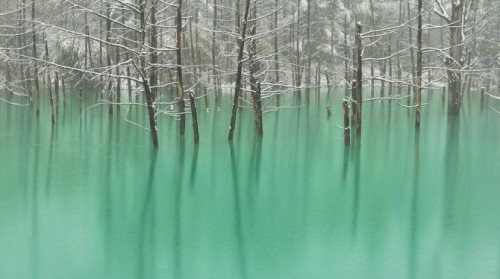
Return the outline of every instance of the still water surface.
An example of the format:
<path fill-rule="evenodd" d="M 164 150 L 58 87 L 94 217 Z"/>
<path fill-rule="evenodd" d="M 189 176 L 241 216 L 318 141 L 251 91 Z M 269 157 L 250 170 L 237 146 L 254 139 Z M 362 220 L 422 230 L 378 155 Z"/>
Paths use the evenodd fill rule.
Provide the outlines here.
<path fill-rule="evenodd" d="M 265 135 L 261 142 L 256 138 L 251 113 L 245 110 L 238 121 L 234 144 L 226 142 L 230 103 L 227 99 L 219 110 L 205 111 L 200 103 L 200 145 L 195 148 L 189 131 L 184 139 L 178 138 L 176 121 L 162 117 L 159 122 L 160 149 L 153 153 L 148 132 L 122 120 L 126 106 L 109 117 L 106 106 L 87 109 L 81 118 L 77 98 L 60 109 L 55 129 L 51 129 L 46 103 L 42 106 L 41 119 L 37 120 L 29 108 L 0 105 L 0 278 L 500 278 L 500 116 L 490 109 L 481 111 L 478 98 L 474 95 L 466 103 L 458 122 L 448 118 L 440 97 L 434 96 L 423 111 L 421 133 L 415 134 L 413 112 L 394 103 L 365 103 L 363 136 L 348 148 L 344 147 L 339 93 L 321 95 L 320 106 L 313 97 L 310 104 L 264 116 Z M 146 114 L 135 107 L 130 110 L 129 119 L 146 124 Z M 326 103 L 333 107 L 332 119 L 326 117 Z"/>

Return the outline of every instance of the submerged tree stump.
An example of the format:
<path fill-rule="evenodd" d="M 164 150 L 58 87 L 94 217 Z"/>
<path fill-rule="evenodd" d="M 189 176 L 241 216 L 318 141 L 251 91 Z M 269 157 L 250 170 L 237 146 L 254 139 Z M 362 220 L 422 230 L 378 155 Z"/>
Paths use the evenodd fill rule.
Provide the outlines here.
<path fill-rule="evenodd" d="M 343 100 L 342 105 L 344 113 L 344 140 L 345 146 L 349 146 L 350 144 L 350 134 L 349 115 L 349 111 L 348 102 L 347 100 Z"/>
<path fill-rule="evenodd" d="M 192 119 L 193 134 L 194 138 L 194 143 L 197 144 L 199 143 L 199 139 L 198 122 L 196 105 L 195 100 L 194 92 L 191 91 L 189 95 L 191 109 Z"/>
<path fill-rule="evenodd" d="M 485 87 L 483 87 L 482 86 L 481 91 L 480 106 L 481 110 L 484 110 L 485 100 Z"/>

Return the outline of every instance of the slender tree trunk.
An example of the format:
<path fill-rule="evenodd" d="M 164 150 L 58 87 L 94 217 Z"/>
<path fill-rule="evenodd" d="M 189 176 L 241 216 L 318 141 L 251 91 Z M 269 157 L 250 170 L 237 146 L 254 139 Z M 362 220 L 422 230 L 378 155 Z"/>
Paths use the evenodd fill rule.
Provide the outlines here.
<path fill-rule="evenodd" d="M 398 29 L 397 35 L 396 46 L 396 53 L 397 75 L 398 83 L 397 88 L 398 86 L 398 95 L 401 95 L 402 87 L 400 83 L 401 83 L 402 79 L 402 73 L 400 57 L 400 52 L 399 54 L 400 46 L 401 33 Z M 403 14 L 403 9 L 402 0 L 399 0 L 399 14 L 398 25 L 401 26 L 402 24 Z"/>
<path fill-rule="evenodd" d="M 280 72 L 279 62 L 279 58 L 278 37 L 278 33 L 277 31 L 273 38 L 274 50 L 274 63 L 275 79 L 275 83 L 277 86 L 276 90 L 277 88 L 278 92 L 281 88 L 280 83 L 280 77 L 279 70 Z M 275 7 L 274 18 L 274 27 L 276 31 L 278 28 L 278 0 L 275 0 L 275 4 L 274 9 Z M 276 95 L 277 104 L 279 107 L 280 99 L 280 95 L 279 91 Z"/>
<path fill-rule="evenodd" d="M 371 80 L 371 95 L 373 99 L 374 93 L 374 59 L 373 61 L 372 59 L 370 68 Z M 375 19 L 374 12 L 373 0 L 369 0 L 371 16 L 372 26 L 373 30 L 376 30 L 376 23 Z M 370 51 L 373 58 L 373 48 L 376 48 L 375 53 L 378 53 L 376 44 L 373 41 L 371 38 L 372 46 L 370 46 Z M 383 96 L 384 81 L 383 78 L 384 78 L 382 75 L 382 79 L 381 84 L 382 82 L 381 94 L 379 95 Z"/>
<path fill-rule="evenodd" d="M 154 100 L 157 98 L 158 72 L 157 74 L 158 55 L 157 50 L 158 52 L 158 38 L 157 40 L 158 35 L 156 14 L 157 12 L 157 2 L 153 1 L 150 11 L 150 19 L 151 23 L 150 36 L 150 60 L 151 64 L 150 79 L 150 86 L 152 95 Z M 179 2 L 182 4 L 182 1 Z"/>
<path fill-rule="evenodd" d="M 412 27 L 413 29 L 411 22 L 411 10 L 410 3 L 408 0 L 407 5 L 407 13 L 409 24 L 408 22 L 409 29 L 409 33 L 410 53 L 411 64 L 412 84 L 413 90 L 415 90 L 415 81 L 416 77 L 415 66 L 415 62 L 413 46 L 413 42 Z"/>
<path fill-rule="evenodd" d="M 56 112 L 58 112 L 58 108 L 60 96 L 59 83 L 59 73 L 56 69 L 55 73 L 54 88 L 55 94 L 55 98 Z"/>
<path fill-rule="evenodd" d="M 63 75 L 61 75 L 61 83 L 62 87 L 63 99 L 63 105 L 66 106 L 66 90 L 65 81 Z"/>
<path fill-rule="evenodd" d="M 29 47 L 27 42 L 27 38 L 28 32 L 26 32 L 27 19 L 26 10 L 27 5 L 26 4 L 26 0 L 23 0 L 22 17 L 22 30 L 23 50 L 25 59 L 29 57 L 28 54 L 28 49 Z M 31 70 L 30 63 L 27 63 L 26 70 L 26 76 L 27 86 L 30 102 L 31 104 L 33 101 L 33 96 L 31 78 Z"/>
<path fill-rule="evenodd" d="M 24 48 L 23 43 L 22 34 L 24 34 L 23 27 L 22 10 L 23 10 L 22 6 L 18 5 L 18 9 L 19 9 L 17 16 L 18 24 L 18 30 L 16 30 L 19 34 L 16 39 L 16 40 L 18 44 L 17 48 L 18 52 L 18 57 L 23 57 L 24 55 Z M 24 92 L 29 94 L 27 90 L 27 86 L 26 82 L 24 69 L 22 63 L 17 63 L 18 68 L 21 81 L 21 84 L 23 88 Z"/>
<path fill-rule="evenodd" d="M 149 83 L 146 77 L 145 72 L 146 58 L 144 54 L 141 54 L 140 58 L 141 62 L 140 68 L 133 64 L 141 77 L 143 85 L 145 97 L 147 105 L 148 111 L 148 115 L 151 133 L 152 142 L 155 149 L 159 147 L 158 140 L 156 121 L 156 109 L 154 105 L 154 100 L 152 92 L 151 92 Z M 147 0 L 139 0 L 139 8 L 140 30 L 141 30 L 140 37 L 140 53 L 143 53 L 146 42 L 146 14 L 145 5 Z"/>
<path fill-rule="evenodd" d="M 47 87 L 49 94 L 50 111 L 51 115 L 51 122 L 53 126 L 55 123 L 55 113 L 52 90 L 51 81 L 50 70 L 50 66 L 48 65 L 46 66 L 47 80 Z M 47 40 L 45 40 L 45 60 L 48 61 L 49 61 L 49 57 L 48 44 Z"/>
<path fill-rule="evenodd" d="M 109 1 L 107 1 L 106 4 L 106 60 L 109 73 L 111 73 L 112 60 L 111 59 L 112 54 L 111 37 L 111 5 Z M 107 92 L 109 95 L 109 102 L 108 111 L 110 115 L 113 113 L 113 94 L 111 90 L 112 88 L 112 80 L 113 79 L 109 78 L 108 83 Z"/>
<path fill-rule="evenodd" d="M 301 78 L 302 80 L 301 74 L 301 70 L 302 68 L 300 64 L 301 63 L 300 54 L 300 38 L 301 40 L 300 31 L 300 11 L 301 9 L 300 4 L 300 0 L 297 0 L 297 15 L 296 36 L 296 62 L 295 69 L 296 67 L 295 74 L 295 85 L 297 89 L 297 96 L 300 102 L 301 96 Z"/>
<path fill-rule="evenodd" d="M 422 101 L 421 100 L 422 75 L 422 11 L 423 13 L 422 6 L 422 0 L 418 0 L 417 35 L 417 53 L 416 84 L 416 91 L 415 89 L 416 97 L 416 121 L 415 123 L 417 131 L 420 127 L 420 117 Z"/>
<path fill-rule="evenodd" d="M 4 86 L 7 91 L 7 92 L 9 99 L 9 101 L 12 96 L 12 88 L 11 90 L 12 78 L 11 68 L 10 57 L 10 48 L 11 47 L 7 48 L 7 61 L 5 65 L 6 68 L 5 73 L 6 77 L 5 75 L 6 82 L 5 86 Z"/>
<path fill-rule="evenodd" d="M 250 0 L 246 0 L 243 25 L 241 32 L 241 37 L 238 43 L 239 47 L 238 52 L 238 62 L 236 78 L 234 98 L 233 101 L 231 119 L 228 137 L 228 141 L 232 141 L 236 122 L 237 111 L 238 105 L 238 101 L 240 97 L 242 80 L 242 75 L 243 57 L 246 32 L 248 22 L 248 18 L 250 5 Z"/>
<path fill-rule="evenodd" d="M 128 101 L 129 103 L 132 102 L 132 88 L 131 77 L 130 66 L 127 65 L 126 70 L 127 81 Z M 127 33 L 124 34 L 125 39 L 123 41 L 125 48 L 128 48 L 128 43 L 127 41 L 132 37 Z M 125 52 L 125 60 L 128 61 L 130 57 L 129 51 L 127 49 Z M 125 25 L 125 11 L 123 8 L 122 13 L 122 24 Z"/>
<path fill-rule="evenodd" d="M 185 133 L 185 111 L 184 94 L 182 74 L 182 55 L 181 51 L 182 43 L 182 15 L 181 11 L 182 7 L 182 0 L 177 0 L 176 28 L 176 40 L 177 44 L 176 47 L 177 67 L 176 65 L 177 73 L 177 88 L 178 106 L 178 110 L 180 118 L 179 127 L 179 132 L 182 137 Z"/>
<path fill-rule="evenodd" d="M 259 70 L 259 65 L 256 59 L 257 50 L 257 46 L 255 37 L 256 33 L 256 23 L 255 21 L 257 17 L 256 4 L 254 4 L 253 14 L 252 18 L 254 21 L 250 33 L 251 38 L 249 46 L 249 50 L 250 74 L 250 79 L 251 93 L 253 101 L 253 106 L 254 118 L 257 130 L 259 136 L 263 136 L 262 114 L 260 102 L 261 102 L 260 89 L 260 83 L 258 82 L 256 77 Z"/>
<path fill-rule="evenodd" d="M 196 59 L 195 59 L 197 66 L 201 60 L 200 59 L 201 53 L 199 39 L 199 30 L 198 32 L 199 26 L 199 12 L 200 0 L 196 0 L 195 17 L 194 15 L 195 23 L 195 35 L 196 55 Z M 201 71 L 198 71 L 199 75 L 198 79 L 202 81 L 202 75 Z M 201 86 L 199 86 L 197 90 L 201 90 Z M 205 97 L 208 98 L 206 95 L 205 93 Z M 206 89 L 205 85 L 204 88 Z M 200 84 L 203 85 L 203 83 Z"/>
<path fill-rule="evenodd" d="M 349 94 L 349 90 L 348 90 L 350 82 L 349 79 L 349 61 L 350 59 L 349 50 L 347 38 L 347 30 L 348 28 L 347 15 L 344 15 L 344 42 L 344 69 L 345 89 L 345 97 L 347 98 Z"/>
<path fill-rule="evenodd" d="M 191 91 L 189 95 L 191 109 L 192 121 L 193 133 L 194 139 L 194 143 L 197 144 L 199 143 L 199 136 L 198 125 L 197 110 L 196 106 L 195 97 L 194 93 Z"/>
<path fill-rule="evenodd" d="M 381 97 L 385 97 L 385 88 L 386 70 L 386 63 L 388 63 L 384 60 L 380 62 L 380 68 L 381 82 L 380 95 Z"/>
<path fill-rule="evenodd" d="M 346 100 L 345 99 L 342 103 L 343 110 L 344 114 L 344 140 L 345 146 L 349 146 L 350 144 L 350 135 L 349 116 L 349 112 L 348 101 Z"/>
<path fill-rule="evenodd" d="M 117 77 L 116 82 L 116 95 L 117 109 L 119 110 L 121 99 L 121 84 L 120 71 L 120 67 L 116 67 L 116 73 Z M 115 64 L 119 64 L 120 62 L 120 50 L 118 46 L 115 49 Z"/>
<path fill-rule="evenodd" d="M 307 0 L 307 30 L 306 34 L 307 40 L 307 56 L 308 54 L 307 61 L 307 78 L 306 84 L 307 82 L 307 87 L 306 92 L 307 90 L 306 100 L 309 101 L 309 96 L 311 84 L 311 62 L 312 58 L 311 47 L 311 39 L 310 41 L 311 35 L 310 36 L 311 26 L 311 0 Z"/>
<path fill-rule="evenodd" d="M 220 97 L 218 85 L 217 70 L 217 63 L 216 59 L 217 55 L 217 35 L 218 11 L 218 7 L 217 0 L 214 0 L 214 11 L 213 24 L 212 45 L 212 67 L 213 83 L 216 101 L 218 104 Z"/>
<path fill-rule="evenodd" d="M 358 136 L 361 134 L 362 118 L 362 62 L 363 64 L 362 57 L 362 41 L 361 39 L 362 27 L 359 21 L 356 25 L 356 43 L 357 61 L 356 69 L 357 67 L 356 80 L 356 100 L 355 100 L 357 104 L 356 109 L 356 133 Z"/>
<path fill-rule="evenodd" d="M 462 75 L 461 71 L 463 67 L 462 55 L 463 49 L 463 23 L 464 5 L 463 1 L 454 1 L 452 4 L 452 12 L 450 26 L 450 58 L 447 58 L 445 62 L 447 67 L 449 93 L 449 99 L 448 110 L 450 114 L 458 115 L 461 107 L 462 99 Z"/>
<path fill-rule="evenodd" d="M 36 95 L 36 115 L 37 119 L 39 117 L 40 105 L 40 88 L 38 74 L 39 76 L 38 70 L 37 45 L 36 47 L 37 38 L 36 34 L 35 11 L 36 11 L 35 6 L 35 0 L 32 0 L 32 8 L 31 12 L 32 22 L 32 56 L 34 59 L 34 79 Z"/>
<path fill-rule="evenodd" d="M 103 44 L 102 40 L 103 36 L 103 29 L 102 24 L 103 26 L 102 20 L 103 22 L 102 17 L 99 17 L 99 66 L 102 67 L 104 66 L 103 57 Z M 102 73 L 100 76 L 100 87 L 99 85 L 100 90 L 100 94 L 102 95 L 104 86 L 104 81 Z M 102 6 L 102 0 L 100 0 L 100 6 Z"/>
<path fill-rule="evenodd" d="M 393 82 L 393 76 L 392 57 L 392 53 L 391 40 L 390 40 L 388 48 L 388 57 L 389 71 L 388 76 L 389 74 L 389 80 L 388 84 L 389 88 L 388 95 L 389 97 L 392 96 Z"/>
<path fill-rule="evenodd" d="M 189 23 L 189 31 L 190 47 L 191 61 L 194 66 L 194 78 L 197 79 L 198 77 L 198 62 L 196 59 L 195 51 L 195 47 L 193 39 L 193 32 L 192 21 L 190 18 Z M 197 81 L 195 81 L 196 86 L 195 89 L 195 95 L 200 95 L 199 90 L 199 86 Z"/>

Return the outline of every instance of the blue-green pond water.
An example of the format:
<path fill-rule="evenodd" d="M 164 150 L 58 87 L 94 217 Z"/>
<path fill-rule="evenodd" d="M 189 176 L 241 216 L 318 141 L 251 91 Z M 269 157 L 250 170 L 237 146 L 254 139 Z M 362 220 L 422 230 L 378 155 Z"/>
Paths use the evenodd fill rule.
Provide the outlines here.
<path fill-rule="evenodd" d="M 61 103 L 55 128 L 51 129 L 46 100 L 42 103 L 40 119 L 27 107 L 10 106 L 0 101 L 0 278 L 425 278 L 500 278 L 500 115 L 487 107 L 481 110 L 478 95 L 466 96 L 459 119 L 449 118 L 440 96 L 423 97 L 430 104 L 423 109 L 421 130 L 417 135 L 414 128 L 414 112 L 391 101 L 364 103 L 362 136 L 345 148 L 342 128 L 341 92 L 324 93 L 318 102 L 313 96 L 309 104 L 264 116 L 264 138 L 258 141 L 250 110 L 246 109 L 239 115 L 234 143 L 226 141 L 230 114 L 230 99 L 225 96 L 219 111 L 212 105 L 208 112 L 199 100 L 200 144 L 194 147 L 188 116 L 186 138 L 179 138 L 175 119 L 162 116 L 159 121 L 160 150 L 153 152 L 148 132 L 123 120 L 128 108 L 123 106 L 109 117 L 107 106 L 89 107 L 81 117 L 77 96 L 70 98 L 65 108 Z M 135 105 L 129 110 L 128 119 L 147 124 L 146 114 Z M 333 116 L 327 120 L 326 104 L 332 105 Z M 280 100 L 285 105 L 293 104 L 292 97 Z M 89 96 L 85 107 L 90 106 L 95 98 Z M 499 107 L 490 99 L 490 106 Z"/>

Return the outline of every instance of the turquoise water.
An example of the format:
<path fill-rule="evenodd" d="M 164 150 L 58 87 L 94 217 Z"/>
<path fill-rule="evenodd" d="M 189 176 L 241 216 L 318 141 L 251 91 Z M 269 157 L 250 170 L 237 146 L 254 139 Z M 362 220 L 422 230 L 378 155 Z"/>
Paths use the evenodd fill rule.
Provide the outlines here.
<path fill-rule="evenodd" d="M 160 117 L 160 150 L 153 152 L 148 132 L 123 120 L 126 105 L 109 117 L 106 106 L 89 107 L 81 117 L 77 97 L 60 107 L 56 127 L 51 129 L 47 106 L 43 102 L 40 121 L 27 107 L 12 107 L 0 102 L 0 278 L 500 278 L 500 116 L 490 109 L 481 110 L 478 96 L 470 95 L 458 120 L 449 118 L 439 95 L 425 100 L 431 104 L 423 109 L 421 132 L 416 134 L 414 128 L 414 113 L 393 102 L 370 102 L 363 106 L 363 135 L 344 148 L 340 93 L 323 94 L 319 103 L 313 97 L 310 104 L 264 116 L 264 139 L 258 141 L 250 111 L 245 110 L 239 119 L 233 145 L 227 142 L 230 101 L 224 98 L 220 111 L 213 107 L 207 112 L 200 101 L 200 146 L 194 147 L 189 128 L 185 138 L 179 138 L 175 119 Z M 127 118 L 147 124 L 146 113 L 133 106 Z M 326 115 L 327 103 L 334 109 L 330 120 Z M 285 98 L 282 104 L 290 104 L 293 100 Z M 87 106 L 95 99 L 88 97 Z"/>

